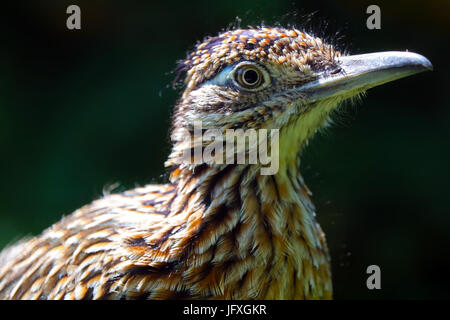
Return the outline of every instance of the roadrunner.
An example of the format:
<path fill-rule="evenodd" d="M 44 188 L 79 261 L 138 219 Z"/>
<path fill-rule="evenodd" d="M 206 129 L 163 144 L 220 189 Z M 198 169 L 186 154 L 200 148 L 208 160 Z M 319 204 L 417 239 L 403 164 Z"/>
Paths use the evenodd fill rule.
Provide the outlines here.
<path fill-rule="evenodd" d="M 179 77 L 184 77 L 184 90 L 174 110 L 171 137 L 173 147 L 166 165 L 170 170 L 170 182 L 165 185 L 149 185 L 121 193 L 107 195 L 65 217 L 38 236 L 24 240 L 3 250 L 0 256 L 0 298 L 7 299 L 325 299 L 333 298 L 329 256 L 324 234 L 316 221 L 311 195 L 299 171 L 301 150 L 318 129 L 328 124 L 330 115 L 345 101 L 359 96 L 369 88 L 432 68 L 431 63 L 421 55 L 407 52 L 385 52 L 350 56 L 342 54 L 324 41 L 299 30 L 262 27 L 230 30 L 204 40 L 179 65 L 176 71 Z M 206 146 L 199 137 L 209 128 L 223 133 L 228 129 L 279 130 L 279 150 L 270 149 L 271 154 L 278 157 L 279 167 L 275 174 L 261 175 L 262 163 L 194 162 L 185 152 Z M 193 126 L 196 121 L 202 123 L 203 129 L 196 133 Z"/>

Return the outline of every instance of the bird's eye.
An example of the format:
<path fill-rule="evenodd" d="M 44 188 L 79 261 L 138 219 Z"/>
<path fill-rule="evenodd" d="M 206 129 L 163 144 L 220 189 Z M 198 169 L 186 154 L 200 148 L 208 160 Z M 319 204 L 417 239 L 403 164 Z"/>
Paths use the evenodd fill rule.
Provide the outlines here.
<path fill-rule="evenodd" d="M 236 73 L 236 81 L 238 81 L 241 85 L 245 87 L 252 88 L 257 86 L 260 85 L 262 77 L 259 71 L 251 67 L 246 67 L 244 68 L 240 68 Z"/>
<path fill-rule="evenodd" d="M 252 91 L 256 91 L 266 87 L 270 83 L 270 78 L 267 71 L 257 64 L 244 62 L 236 66 L 233 75 L 235 84 L 241 88 Z"/>

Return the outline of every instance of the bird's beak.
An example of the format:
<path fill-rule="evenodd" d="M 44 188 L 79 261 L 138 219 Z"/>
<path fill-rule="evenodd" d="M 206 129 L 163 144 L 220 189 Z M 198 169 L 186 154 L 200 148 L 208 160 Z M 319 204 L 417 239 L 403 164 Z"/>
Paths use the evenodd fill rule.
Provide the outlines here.
<path fill-rule="evenodd" d="M 316 80 L 296 89 L 303 92 L 308 102 L 313 102 L 334 97 L 334 96 L 351 95 L 382 84 L 425 71 L 432 70 L 433 66 L 429 60 L 423 56 L 412 52 L 397 52 L 393 51 L 338 57 L 338 67 L 337 71 L 324 73 Z"/>

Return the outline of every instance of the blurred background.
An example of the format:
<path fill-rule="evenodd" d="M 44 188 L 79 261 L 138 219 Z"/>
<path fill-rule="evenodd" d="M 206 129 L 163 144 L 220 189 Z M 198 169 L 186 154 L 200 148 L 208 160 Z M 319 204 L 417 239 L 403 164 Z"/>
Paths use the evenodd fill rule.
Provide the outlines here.
<path fill-rule="evenodd" d="M 319 220 L 327 236 L 332 257 L 335 299 L 424 299 L 449 298 L 450 236 L 450 89 L 449 85 L 450 1 L 367 1 L 363 0 L 257 1 L 230 0 L 224 1 L 179 1 L 149 2 L 75 1 L 55 0 L 34 2 L 18 1 L 14 4 L 2 4 L 0 66 L 0 248 L 24 236 L 38 234 L 61 217 L 101 196 L 103 189 L 119 182 L 118 191 L 149 183 L 165 182 L 167 178 L 163 164 L 170 149 L 168 133 L 171 111 L 179 92 L 170 88 L 176 61 L 183 58 L 196 42 L 240 21 L 241 26 L 276 23 L 298 25 L 337 42 L 352 53 L 407 49 L 424 55 L 432 61 L 435 71 L 407 78 L 370 90 L 363 102 L 339 115 L 334 126 L 314 138 L 303 158 L 303 175 L 313 193 Z M 70 31 L 66 27 L 66 9 L 72 3 L 81 7 L 81 30 Z M 381 267 L 381 290 L 368 290 L 366 268 L 373 263 Z M 381 30 L 368 30 L 366 9 L 371 3 L 381 7 Z M 310 20 L 304 17 L 315 12 Z"/>

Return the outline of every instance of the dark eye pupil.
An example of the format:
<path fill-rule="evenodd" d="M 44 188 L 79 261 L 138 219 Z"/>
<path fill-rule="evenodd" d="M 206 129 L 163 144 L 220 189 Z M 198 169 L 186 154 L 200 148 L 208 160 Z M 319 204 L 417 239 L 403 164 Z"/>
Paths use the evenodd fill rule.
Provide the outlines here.
<path fill-rule="evenodd" d="M 259 67 L 252 65 L 241 65 L 234 71 L 234 78 L 235 82 L 239 88 L 250 90 L 257 90 L 262 88 L 265 83 L 266 79 L 265 74 Z"/>
<path fill-rule="evenodd" d="M 258 73 L 254 70 L 246 70 L 244 73 L 243 77 L 245 82 L 250 85 L 256 84 L 258 82 L 259 78 L 259 77 Z"/>

